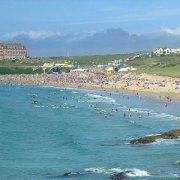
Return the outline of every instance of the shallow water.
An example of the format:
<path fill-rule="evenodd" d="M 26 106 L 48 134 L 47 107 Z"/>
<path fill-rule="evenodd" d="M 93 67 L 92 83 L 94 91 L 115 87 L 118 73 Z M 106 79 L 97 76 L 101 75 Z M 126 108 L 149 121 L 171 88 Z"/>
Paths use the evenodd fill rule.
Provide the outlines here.
<path fill-rule="evenodd" d="M 159 179 L 180 179 L 180 167 L 176 163 L 180 158 L 180 140 L 159 140 L 154 143 L 146 145 L 133 145 L 129 144 L 129 139 L 142 136 L 159 133 L 180 127 L 180 121 L 176 120 L 180 113 L 180 102 L 173 101 L 164 108 L 164 101 L 156 97 L 140 96 L 129 94 L 121 94 L 100 91 L 45 87 L 21 86 L 0 84 L 0 179 L 55 179 L 90 180 L 94 179 L 99 180 L 104 180 L 109 179 L 112 174 L 130 169 L 133 172 L 129 174 L 127 179 L 150 179 L 154 180 Z M 129 111 L 130 108 L 131 113 L 131 117 L 124 117 L 124 113 Z M 68 177 L 61 176 L 67 172 L 74 172 Z M 137 117 L 139 112 L 142 118 Z"/>

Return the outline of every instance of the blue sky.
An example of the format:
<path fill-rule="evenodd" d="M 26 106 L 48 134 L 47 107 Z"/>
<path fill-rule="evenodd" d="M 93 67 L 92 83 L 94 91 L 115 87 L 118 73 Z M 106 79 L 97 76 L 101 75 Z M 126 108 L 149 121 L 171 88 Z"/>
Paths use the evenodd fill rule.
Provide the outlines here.
<path fill-rule="evenodd" d="M 56 39 L 62 40 L 65 44 L 56 45 L 57 51 L 52 51 L 52 54 L 58 52 L 58 48 L 64 46 L 64 49 L 77 46 L 81 47 L 80 51 L 84 54 L 92 53 L 95 51 L 89 52 L 88 48 L 83 50 L 82 47 L 85 40 L 91 42 L 96 36 L 105 38 L 108 42 L 114 40 L 117 33 L 120 37 L 127 34 L 122 31 L 123 30 L 131 35 L 134 34 L 138 36 L 150 36 L 145 38 L 156 40 L 158 45 L 162 44 L 168 45 L 168 41 L 173 45 L 169 38 L 167 41 L 162 42 L 159 36 L 155 39 L 155 37 L 161 33 L 168 33 L 171 35 L 178 35 L 178 38 L 173 38 L 179 40 L 180 32 L 180 0 L 1 0 L 1 6 L 0 15 L 1 19 L 0 28 L 0 41 L 19 41 L 28 45 L 30 50 L 34 55 L 33 45 L 43 46 L 43 44 L 37 41 L 47 40 L 46 43 L 51 42 L 57 43 Z M 135 38 L 138 43 L 139 49 L 144 46 L 144 42 L 142 41 L 142 37 Z M 107 31 L 110 29 L 119 29 L 119 32 L 111 31 Z M 153 41 L 146 47 L 148 48 L 152 47 Z M 112 36 L 114 38 L 108 38 L 103 35 Z M 101 53 L 106 52 L 106 49 L 104 49 Z M 47 50 L 43 49 L 41 54 Z M 178 45 L 176 41 L 174 45 Z M 35 44 L 35 40 L 36 40 L 37 44 Z M 153 34 L 153 39 L 151 36 Z M 49 48 L 48 45 L 45 46 Z"/>
<path fill-rule="evenodd" d="M 131 33 L 147 33 L 157 31 L 164 28 L 177 28 L 180 24 L 180 0 L 1 0 L 1 12 L 0 10 L 1 23 L 0 34 L 2 35 L 7 33 L 27 31 L 43 31 L 64 33 L 73 32 L 100 31 L 110 28 L 122 28 Z"/>

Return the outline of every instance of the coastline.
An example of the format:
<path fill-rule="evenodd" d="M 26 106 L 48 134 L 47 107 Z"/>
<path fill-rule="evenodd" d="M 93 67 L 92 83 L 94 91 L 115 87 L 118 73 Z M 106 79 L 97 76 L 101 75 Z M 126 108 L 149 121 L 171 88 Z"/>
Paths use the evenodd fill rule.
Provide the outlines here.
<path fill-rule="evenodd" d="M 160 76 L 144 74 L 137 75 L 132 73 L 113 75 L 107 77 L 101 76 L 91 72 L 92 73 L 74 73 L 54 75 L 54 74 L 30 75 L 0 75 L 0 82 L 10 83 L 24 85 L 33 85 L 48 86 L 65 87 L 74 88 L 89 89 L 115 92 L 122 93 L 141 94 L 145 95 L 154 96 L 160 97 L 166 100 L 172 99 L 180 101 L 180 78 L 175 78 L 164 76 Z M 107 83 L 102 82 L 102 78 L 106 78 L 109 82 Z"/>

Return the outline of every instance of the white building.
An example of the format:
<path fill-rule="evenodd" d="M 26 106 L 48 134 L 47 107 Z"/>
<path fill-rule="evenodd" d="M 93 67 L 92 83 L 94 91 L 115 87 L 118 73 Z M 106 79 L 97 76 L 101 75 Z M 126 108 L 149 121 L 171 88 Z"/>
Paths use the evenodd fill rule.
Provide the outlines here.
<path fill-rule="evenodd" d="M 180 54 L 180 48 L 176 48 L 178 49 L 171 49 L 171 53 L 178 54 Z"/>
<path fill-rule="evenodd" d="M 171 49 L 170 48 L 160 47 L 161 48 L 156 48 L 155 51 L 153 51 L 154 54 L 158 56 L 163 55 L 167 55 L 171 54 Z"/>

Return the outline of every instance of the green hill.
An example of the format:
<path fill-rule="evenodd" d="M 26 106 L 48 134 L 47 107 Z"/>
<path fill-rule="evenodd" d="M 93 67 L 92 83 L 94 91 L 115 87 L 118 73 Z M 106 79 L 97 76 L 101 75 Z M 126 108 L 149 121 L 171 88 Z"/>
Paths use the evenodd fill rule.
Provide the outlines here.
<path fill-rule="evenodd" d="M 38 58 L 22 60 L 17 60 L 13 61 L 7 60 L 1 60 L 0 63 L 0 74 L 28 74 L 43 73 L 41 66 L 46 62 L 64 63 L 66 61 L 67 63 L 67 61 L 73 64 L 81 65 L 82 67 L 86 67 L 91 66 L 95 64 L 108 64 L 106 63 L 111 62 L 114 60 L 125 59 L 130 56 L 132 56 L 135 54 L 115 54 L 113 55 L 104 55 L 82 56 L 63 57 L 47 58 Z M 180 77 L 180 55 L 166 55 L 168 56 L 163 56 L 157 57 L 157 56 L 139 59 L 137 59 L 133 61 L 125 63 L 122 63 L 126 66 L 130 66 L 137 67 L 138 69 L 137 73 L 143 73 L 161 75 L 176 77 Z"/>
<path fill-rule="evenodd" d="M 139 59 L 131 62 L 128 62 L 127 65 L 130 66 L 136 67 L 140 70 L 137 72 L 151 74 L 162 75 L 176 77 L 180 77 L 180 55 L 166 55 L 168 56 L 163 56 L 157 57 L 157 56 L 150 58 Z"/>

